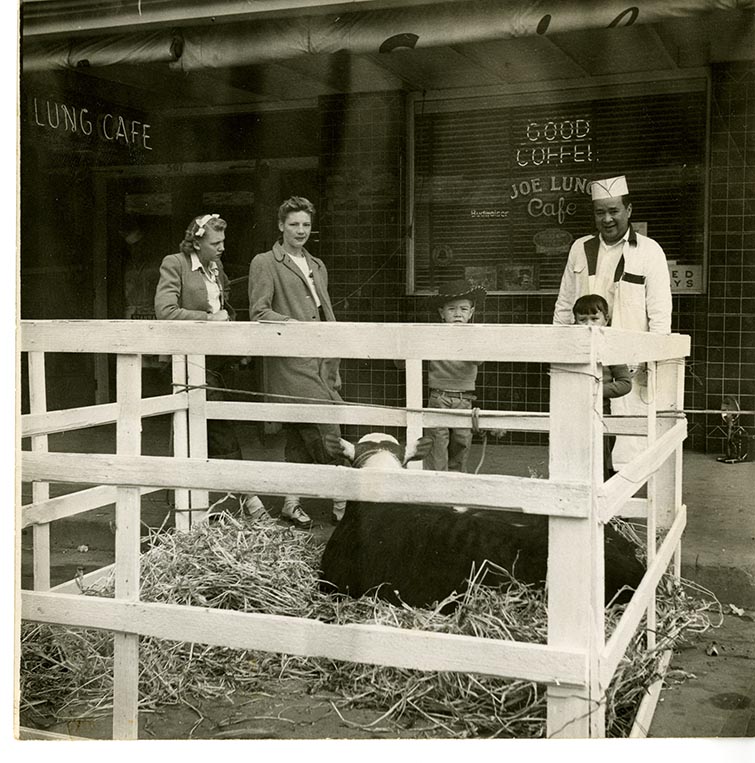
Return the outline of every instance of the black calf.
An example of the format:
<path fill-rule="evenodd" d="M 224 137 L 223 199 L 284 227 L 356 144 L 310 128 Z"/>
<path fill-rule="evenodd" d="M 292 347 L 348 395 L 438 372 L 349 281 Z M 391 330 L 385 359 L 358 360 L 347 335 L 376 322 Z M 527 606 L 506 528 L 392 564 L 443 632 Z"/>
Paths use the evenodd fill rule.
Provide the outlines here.
<path fill-rule="evenodd" d="M 546 517 L 489 511 L 456 512 L 452 509 L 409 505 L 350 502 L 343 518 L 335 529 L 324 550 L 321 565 L 321 590 L 359 597 L 379 586 L 379 597 L 398 605 L 399 598 L 411 606 L 429 607 L 454 592 L 464 592 L 473 563 L 478 571 L 485 559 L 512 573 L 521 582 L 543 585 L 546 575 L 548 526 Z M 608 525 L 605 532 L 606 603 L 624 586 L 637 587 L 645 571 L 635 555 L 635 546 Z M 501 575 L 490 569 L 482 582 L 487 585 L 502 584 Z M 625 592 L 618 600 L 628 600 L 631 592 Z"/>

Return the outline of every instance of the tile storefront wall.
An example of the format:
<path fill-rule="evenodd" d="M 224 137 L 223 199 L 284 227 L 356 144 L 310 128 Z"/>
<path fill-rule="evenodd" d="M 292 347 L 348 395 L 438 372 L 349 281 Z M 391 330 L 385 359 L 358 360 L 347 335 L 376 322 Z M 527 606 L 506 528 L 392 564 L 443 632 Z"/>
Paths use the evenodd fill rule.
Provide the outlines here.
<path fill-rule="evenodd" d="M 329 97 L 320 101 L 321 182 L 320 255 L 328 265 L 333 299 L 339 321 L 426 322 L 435 320 L 426 297 L 406 296 L 406 221 L 405 196 L 407 164 L 406 101 L 400 92 Z M 735 396 L 742 411 L 755 411 L 755 63 L 713 66 L 710 135 L 708 291 L 703 295 L 674 295 L 673 331 L 691 335 L 693 347 L 687 364 L 685 407 L 691 411 L 719 410 L 724 396 Z M 478 381 L 478 405 L 483 408 L 547 411 L 549 391 L 547 368 L 539 364 L 502 364 L 483 365 Z M 391 405 L 403 405 L 403 372 L 391 361 L 343 360 L 344 395 L 346 400 Z M 551 323 L 555 295 L 514 295 L 488 297 L 481 319 L 492 323 Z M 726 432 L 719 414 L 690 413 L 688 447 L 711 453 L 724 453 Z M 544 434 L 509 433 L 503 441 L 522 444 L 542 444 Z M 755 433 L 755 416 L 743 413 L 738 420 L 752 438 Z"/>

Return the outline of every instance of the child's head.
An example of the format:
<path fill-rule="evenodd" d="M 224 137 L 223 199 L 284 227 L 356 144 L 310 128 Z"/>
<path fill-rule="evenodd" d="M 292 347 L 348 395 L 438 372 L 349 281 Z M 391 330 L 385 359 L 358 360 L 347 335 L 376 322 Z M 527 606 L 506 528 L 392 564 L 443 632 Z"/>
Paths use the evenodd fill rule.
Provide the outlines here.
<path fill-rule="evenodd" d="M 608 306 L 607 302 L 601 295 L 593 294 L 589 294 L 581 297 L 576 301 L 573 307 L 573 311 L 575 323 L 580 325 L 595 326 L 604 326 L 608 325 Z"/>
<path fill-rule="evenodd" d="M 460 298 L 458 299 L 451 299 L 438 308 L 438 312 L 442 321 L 446 323 L 468 323 L 473 317 L 475 308 L 472 300 L 468 298 Z"/>
<path fill-rule="evenodd" d="M 433 300 L 441 320 L 446 323 L 461 324 L 469 323 L 473 318 L 478 301 L 484 297 L 485 289 L 481 286 L 471 284 L 463 279 L 450 284 Z"/>

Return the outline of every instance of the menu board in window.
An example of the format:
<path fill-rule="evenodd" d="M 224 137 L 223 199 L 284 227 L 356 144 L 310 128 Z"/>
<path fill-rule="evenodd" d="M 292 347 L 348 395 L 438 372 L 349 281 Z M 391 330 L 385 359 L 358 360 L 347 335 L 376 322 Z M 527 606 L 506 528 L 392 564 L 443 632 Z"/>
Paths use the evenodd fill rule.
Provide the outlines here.
<path fill-rule="evenodd" d="M 413 249 L 410 261 L 410 291 L 430 294 L 456 278 L 466 278 L 499 293 L 557 292 L 570 246 L 575 239 L 594 231 L 590 198 L 591 180 L 626 175 L 633 207 L 632 220 L 638 230 L 659 242 L 667 255 L 674 291 L 701 292 L 705 257 L 705 196 L 706 80 L 698 79 L 609 88 L 610 93 L 584 91 L 567 97 L 557 93 L 431 101 L 414 100 L 411 211 Z"/>

